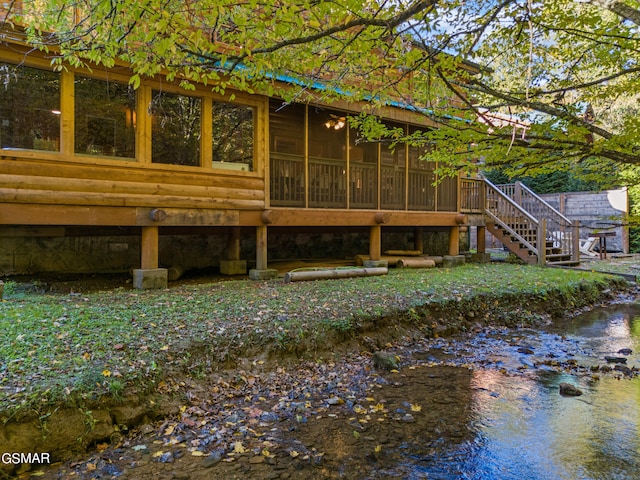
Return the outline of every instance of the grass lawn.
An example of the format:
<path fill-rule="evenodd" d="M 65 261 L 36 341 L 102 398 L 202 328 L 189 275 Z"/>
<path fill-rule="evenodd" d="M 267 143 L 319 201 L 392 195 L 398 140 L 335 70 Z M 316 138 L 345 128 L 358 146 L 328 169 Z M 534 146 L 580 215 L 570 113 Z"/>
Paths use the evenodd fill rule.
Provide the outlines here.
<path fill-rule="evenodd" d="M 332 342 L 352 338 L 379 324 L 380 319 L 423 322 L 427 306 L 462 305 L 474 297 L 497 306 L 501 298 L 509 297 L 510 305 L 505 315 L 523 315 L 532 298 L 544 301 L 555 293 L 562 293 L 562 308 L 571 309 L 597 299 L 597 293 L 610 288 L 618 288 L 620 280 L 603 274 L 509 264 L 468 264 L 454 269 L 392 269 L 387 276 L 284 284 L 282 280 L 259 282 L 247 280 L 173 286 L 163 291 L 137 291 L 124 288 L 83 294 L 42 293 L 10 281 L 5 284 L 4 300 L 0 305 L 0 412 L 9 413 L 22 409 L 37 408 L 59 402 L 76 402 L 107 394 L 117 398 L 135 389 L 154 388 L 170 370 L 197 378 L 244 355 L 264 359 L 268 355 L 300 353 L 314 359 L 318 351 L 331 351 Z"/>

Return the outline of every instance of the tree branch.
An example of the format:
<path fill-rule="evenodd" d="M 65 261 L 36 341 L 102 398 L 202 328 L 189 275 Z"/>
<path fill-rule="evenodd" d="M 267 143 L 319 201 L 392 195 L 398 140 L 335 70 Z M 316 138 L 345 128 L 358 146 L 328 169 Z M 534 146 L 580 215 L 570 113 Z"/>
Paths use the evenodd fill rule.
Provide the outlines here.
<path fill-rule="evenodd" d="M 640 25 L 640 11 L 622 2 L 614 0 L 590 0 L 589 3 L 598 7 L 608 10 L 625 19 L 630 21 L 636 25 Z"/>

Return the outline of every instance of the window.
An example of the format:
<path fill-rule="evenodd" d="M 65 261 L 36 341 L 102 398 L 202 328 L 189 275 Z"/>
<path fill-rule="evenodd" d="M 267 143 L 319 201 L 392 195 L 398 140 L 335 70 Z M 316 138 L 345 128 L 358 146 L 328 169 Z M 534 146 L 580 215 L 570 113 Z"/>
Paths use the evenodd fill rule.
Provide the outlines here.
<path fill-rule="evenodd" d="M 116 83 L 76 76 L 75 83 L 75 153 L 80 153 L 131 158 L 135 158 L 135 102 L 136 94 L 132 87 Z"/>
<path fill-rule="evenodd" d="M 254 111 L 252 107 L 244 106 L 223 102 L 213 102 L 212 111 L 213 150 L 212 155 L 214 167 L 225 168 L 235 167 L 240 170 L 253 170 L 253 159 Z"/>
<path fill-rule="evenodd" d="M 152 120 L 152 162 L 157 163 L 193 166 L 200 166 L 201 111 L 202 102 L 200 98 L 162 92 L 154 91 L 151 108 Z"/>
<path fill-rule="evenodd" d="M 54 72 L 0 62 L 0 135 L 0 145 L 2 149 L 30 149 L 50 151 L 59 151 L 60 145 L 60 75 Z"/>

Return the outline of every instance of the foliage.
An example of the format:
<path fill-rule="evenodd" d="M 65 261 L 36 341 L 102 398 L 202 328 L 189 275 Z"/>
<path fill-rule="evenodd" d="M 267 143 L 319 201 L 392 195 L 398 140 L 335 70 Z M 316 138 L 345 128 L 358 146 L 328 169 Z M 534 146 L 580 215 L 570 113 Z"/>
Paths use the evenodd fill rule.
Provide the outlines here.
<path fill-rule="evenodd" d="M 345 99 L 349 101 L 368 100 L 373 106 L 397 102 L 427 116 L 436 129 L 414 135 L 413 141 L 439 146 L 428 155 L 451 172 L 480 159 L 486 166 L 503 166 L 509 176 L 527 176 L 561 170 L 603 179 L 617 176 L 626 166 L 639 164 L 638 144 L 640 121 L 632 92 L 639 92 L 638 33 L 640 18 L 637 1 L 607 2 L 602 0 L 476 1 L 398 0 L 347 0 L 337 3 L 312 0 L 264 1 L 201 0 L 197 2 L 167 1 L 48 0 L 41 2 L 11 2 L 5 9 L 5 26 L 25 24 L 28 41 L 51 54 L 53 63 L 63 69 L 65 64 L 91 68 L 123 61 L 132 65 L 131 84 L 137 87 L 145 78 L 162 74 L 188 88 L 201 81 L 222 94 L 231 88 L 280 96 L 289 101 Z"/>
<path fill-rule="evenodd" d="M 534 176 L 512 177 L 507 176 L 498 169 L 483 172 L 484 176 L 494 184 L 505 184 L 519 181 L 538 194 L 571 192 L 594 191 L 599 191 L 603 186 L 603 184 L 595 181 L 588 181 L 578 177 L 571 172 L 563 171 L 558 171 L 543 175 Z"/>
<path fill-rule="evenodd" d="M 577 298 L 571 304 L 565 295 L 559 305 L 563 308 L 594 300 L 574 293 L 585 284 L 598 291 L 612 284 L 611 278 L 586 272 L 545 269 L 521 265 L 468 265 L 457 269 L 393 270 L 387 276 L 297 283 L 237 281 L 175 287 L 167 291 L 134 291 L 122 289 L 78 295 L 45 293 L 37 289 L 25 290 L 12 282 L 0 307 L 0 324 L 3 334 L 0 344 L 0 411 L 43 406 L 53 401 L 80 402 L 104 394 L 119 398 L 134 389 L 157 388 L 171 371 L 188 372 L 196 377 L 251 353 L 291 353 L 315 358 L 344 340 L 370 330 L 380 332 L 384 326 L 398 328 L 398 318 L 416 325 L 426 321 L 433 305 L 447 313 L 447 324 L 474 299 L 492 307 L 486 313 L 502 311 L 498 307 L 502 297 L 508 299 L 501 318 L 516 317 L 524 321 L 534 299 L 554 291 Z"/>

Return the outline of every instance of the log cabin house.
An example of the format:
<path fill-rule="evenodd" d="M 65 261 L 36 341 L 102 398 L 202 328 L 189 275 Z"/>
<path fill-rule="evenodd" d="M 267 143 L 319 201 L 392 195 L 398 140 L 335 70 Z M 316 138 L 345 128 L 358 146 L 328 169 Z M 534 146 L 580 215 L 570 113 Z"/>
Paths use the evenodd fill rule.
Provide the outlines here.
<path fill-rule="evenodd" d="M 46 56 L 5 36 L 0 48 L 0 275 L 51 272 L 111 272 L 132 270 L 136 288 L 166 287 L 169 267 L 184 269 L 215 267 L 225 274 L 247 274 L 254 279 L 272 278 L 276 273 L 268 263 L 281 258 L 331 257 L 341 259 L 363 252 L 375 263 L 387 249 L 412 249 L 438 255 L 458 256 L 460 252 L 460 229 L 472 223 L 480 226 L 478 252 L 484 252 L 483 207 L 486 195 L 481 180 L 460 177 L 436 179 L 435 164 L 421 159 L 424 152 L 412 147 L 358 142 L 358 133 L 348 125 L 347 115 L 359 113 L 361 104 L 336 101 L 326 105 L 319 98 L 303 103 L 288 103 L 264 95 L 233 92 L 233 100 L 217 95 L 203 84 L 188 92 L 161 78 L 147 79 L 135 90 L 127 84 L 131 74 L 125 66 L 53 72 Z M 378 112 L 385 122 L 410 132 L 433 127 L 425 116 L 409 109 L 389 106 Z"/>

